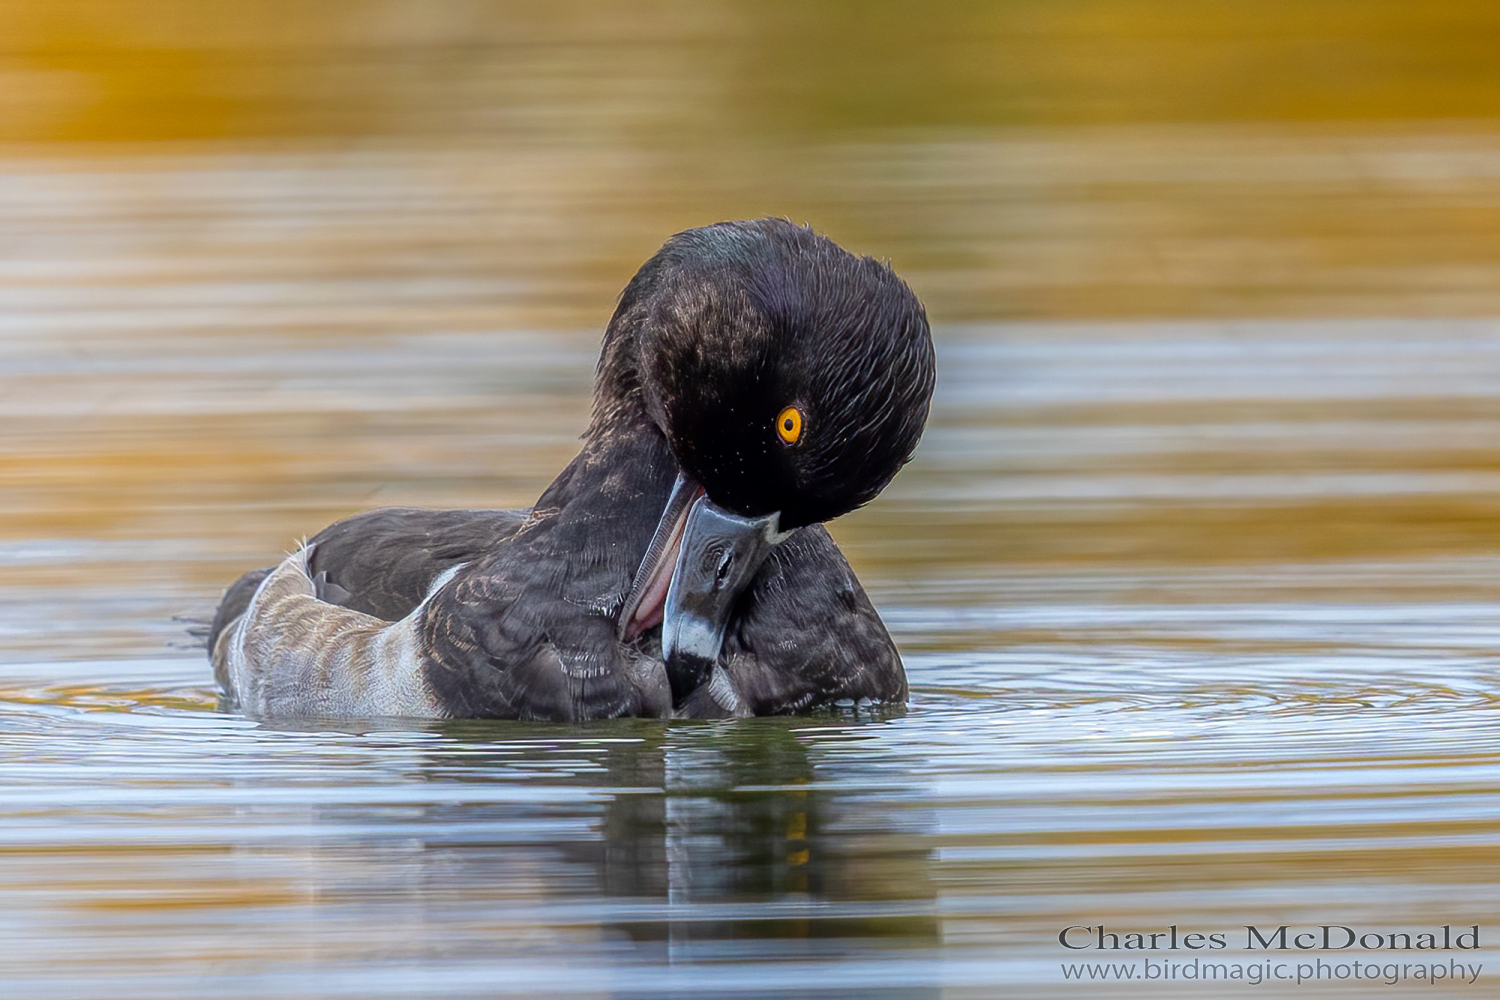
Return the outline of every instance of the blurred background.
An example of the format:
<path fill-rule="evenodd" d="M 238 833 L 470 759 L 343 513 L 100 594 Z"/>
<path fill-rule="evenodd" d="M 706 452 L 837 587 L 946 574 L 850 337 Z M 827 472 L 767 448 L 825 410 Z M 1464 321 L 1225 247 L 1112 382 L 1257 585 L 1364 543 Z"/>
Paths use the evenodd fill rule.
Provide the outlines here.
<path fill-rule="evenodd" d="M 629 274 L 671 232 L 725 218 L 783 214 L 894 264 L 923 297 L 948 353 L 991 349 L 990 392 L 936 416 L 932 447 L 908 478 L 948 475 L 905 518 L 917 534 L 893 549 L 874 510 L 838 526 L 861 566 L 909 553 L 1033 561 L 1092 556 L 1160 560 L 1496 551 L 1492 383 L 1479 384 L 1490 326 L 1321 326 L 1322 362 L 1282 361 L 1320 387 L 1371 364 L 1360 389 L 1278 410 L 1279 431 L 1225 429 L 1284 385 L 1226 385 L 1195 394 L 1175 365 L 1254 342 L 1307 347 L 1304 329 L 1221 325 L 1222 318 L 1464 318 L 1500 313 L 1500 11 L 1485 2 L 1072 0 L 994 3 L 686 3 L 366 2 L 11 0 L 0 5 L 0 540 L 0 648 L 30 647 L 72 652 L 158 649 L 169 612 L 211 605 L 224 582 L 343 513 L 383 503 L 526 505 L 567 458 L 585 413 L 589 354 Z M 1159 476 L 1192 472 L 1298 475 L 1312 471 L 1406 476 L 1397 510 L 1382 489 L 1315 489 L 1316 498 L 1206 504 Z M 1157 343 L 1130 357 L 1159 379 L 1135 399 L 1105 398 L 1067 365 L 1122 372 L 1099 339 Z M 1090 498 L 1070 497 L 1055 473 L 1135 476 Z M 1024 356 L 1055 369 L 1070 397 L 1041 400 Z M 1408 381 L 1412 367 L 1462 369 L 1467 388 Z M 1265 361 L 1263 352 L 1215 367 L 1225 378 Z M 1440 359 L 1407 356 L 1435 336 Z M 1016 338 L 1061 352 L 1039 361 Z"/>
<path fill-rule="evenodd" d="M 1057 995 L 1058 928 L 1102 920 L 1122 930 L 1399 921 L 1405 929 L 1500 920 L 1500 757 L 1494 740 L 1500 673 L 1500 5 L 1476 0 L 868 0 L 861 2 L 362 0 L 0 0 L 0 760 L 2 979 L 27 996 L 267 995 L 773 995 L 836 980 L 854 997 Z M 917 458 L 874 505 L 831 526 L 902 647 L 914 688 L 905 716 L 746 722 L 737 726 L 450 727 L 414 733 L 280 731 L 217 712 L 209 667 L 174 615 L 209 616 L 223 587 L 339 517 L 376 505 L 526 507 L 574 453 L 586 420 L 595 349 L 620 287 L 670 233 L 723 219 L 763 215 L 806 221 L 851 249 L 890 260 L 928 305 L 941 369 L 932 419 Z"/>

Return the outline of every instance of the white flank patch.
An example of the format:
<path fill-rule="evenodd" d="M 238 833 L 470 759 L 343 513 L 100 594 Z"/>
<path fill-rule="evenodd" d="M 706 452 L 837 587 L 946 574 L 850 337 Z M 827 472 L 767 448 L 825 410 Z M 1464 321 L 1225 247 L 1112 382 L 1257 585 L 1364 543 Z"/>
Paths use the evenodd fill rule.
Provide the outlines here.
<path fill-rule="evenodd" d="M 421 605 L 395 624 L 317 599 L 304 548 L 286 558 L 260 585 L 242 617 L 225 633 L 214 653 L 235 698 L 247 716 L 283 718 L 362 718 L 384 716 L 439 718 L 444 715 L 423 677 L 418 618 L 427 600 L 463 567 L 451 567 L 434 581 Z"/>

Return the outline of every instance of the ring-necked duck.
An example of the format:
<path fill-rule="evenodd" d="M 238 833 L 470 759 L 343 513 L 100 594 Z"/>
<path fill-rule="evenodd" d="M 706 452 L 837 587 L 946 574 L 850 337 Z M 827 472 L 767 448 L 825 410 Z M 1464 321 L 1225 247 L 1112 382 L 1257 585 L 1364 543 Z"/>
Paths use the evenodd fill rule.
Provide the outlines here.
<path fill-rule="evenodd" d="M 228 703 L 257 717 L 484 717 L 571 720 L 620 716 L 704 717 L 795 712 L 844 698 L 904 702 L 908 688 L 897 649 L 823 523 L 873 499 L 911 456 L 925 423 L 934 382 L 933 350 L 924 308 L 891 268 L 784 220 L 721 223 L 678 234 L 644 265 L 625 289 L 604 337 L 589 427 L 580 453 L 527 511 L 374 510 L 333 524 L 276 567 L 248 574 L 228 589 L 209 634 L 210 655 Z"/>

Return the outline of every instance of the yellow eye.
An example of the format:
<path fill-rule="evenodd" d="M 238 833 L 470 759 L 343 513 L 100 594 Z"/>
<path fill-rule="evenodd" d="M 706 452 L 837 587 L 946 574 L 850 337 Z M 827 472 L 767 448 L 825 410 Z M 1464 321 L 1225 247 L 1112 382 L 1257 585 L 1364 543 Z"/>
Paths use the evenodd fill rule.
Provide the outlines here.
<path fill-rule="evenodd" d="M 803 420 L 801 413 L 796 407 L 788 406 L 776 417 L 776 430 L 781 440 L 788 445 L 796 444 L 802 434 Z"/>

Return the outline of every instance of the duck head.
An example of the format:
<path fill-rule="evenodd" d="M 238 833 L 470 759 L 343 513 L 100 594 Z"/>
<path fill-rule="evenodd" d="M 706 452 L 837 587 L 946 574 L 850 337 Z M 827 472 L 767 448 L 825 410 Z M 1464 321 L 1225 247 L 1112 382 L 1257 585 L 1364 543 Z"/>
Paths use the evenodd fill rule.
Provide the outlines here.
<path fill-rule="evenodd" d="M 624 292 L 605 339 L 596 388 L 594 430 L 641 411 L 663 435 L 678 466 L 677 480 L 620 616 L 621 636 L 630 640 L 660 620 L 668 675 L 678 703 L 703 680 L 717 659 L 734 602 L 776 545 L 800 527 L 834 518 L 873 500 L 911 456 L 924 426 L 934 385 L 933 347 L 923 306 L 889 266 L 845 251 L 830 240 L 782 219 L 717 224 L 676 235 L 641 268 Z"/>

